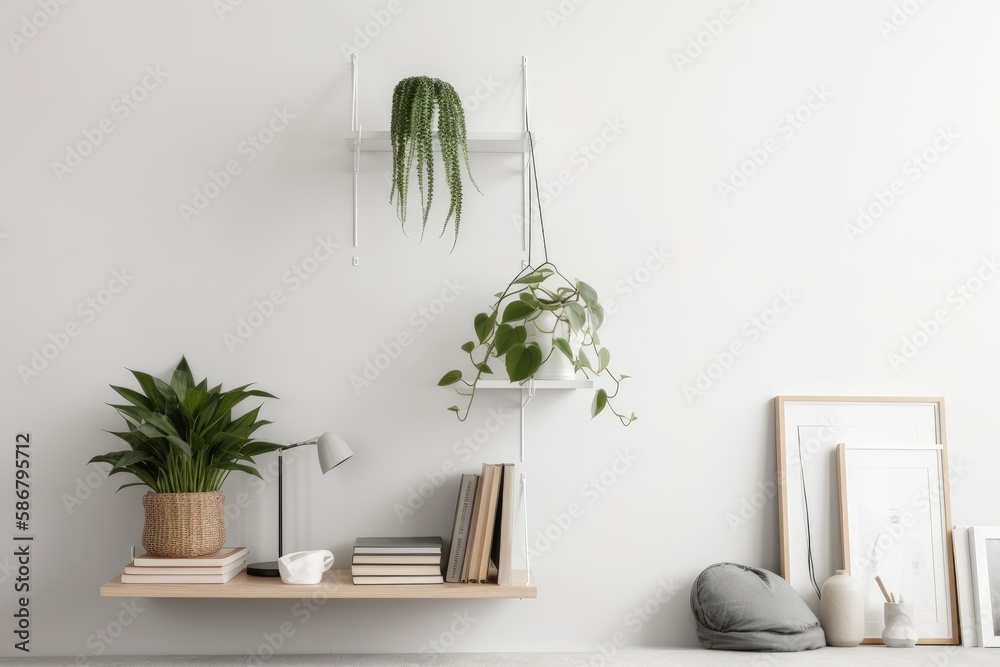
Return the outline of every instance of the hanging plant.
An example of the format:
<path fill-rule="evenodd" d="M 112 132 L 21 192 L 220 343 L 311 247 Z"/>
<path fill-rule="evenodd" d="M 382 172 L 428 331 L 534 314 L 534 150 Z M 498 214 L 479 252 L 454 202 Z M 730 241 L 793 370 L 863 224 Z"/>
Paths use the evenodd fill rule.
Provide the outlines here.
<path fill-rule="evenodd" d="M 456 244 L 461 222 L 463 193 L 461 169 L 463 161 L 471 182 L 479 190 L 471 174 L 467 148 L 465 118 L 461 100 L 453 87 L 445 81 L 424 76 L 405 78 L 397 84 L 393 92 L 390 131 L 393 165 L 390 204 L 395 199 L 398 219 L 405 227 L 410 176 L 415 164 L 421 201 L 422 237 L 427 225 L 434 192 L 434 119 L 437 112 L 437 138 L 450 197 L 449 208 L 440 234 L 443 235 L 453 217 Z"/>
<path fill-rule="evenodd" d="M 519 271 L 502 292 L 495 294 L 496 300 L 488 310 L 475 315 L 473 322 L 475 338 L 461 345 L 461 349 L 468 357 L 474 371 L 468 378 L 458 369 L 445 373 L 438 382 L 439 386 L 457 385 L 457 393 L 469 398 L 464 408 L 450 406 L 461 422 L 467 419 L 481 378 L 494 374 L 491 362 L 502 365 L 511 382 L 524 382 L 536 376 L 553 355 L 564 355 L 572 366 L 570 374 L 582 373 L 588 379 L 592 375 L 605 377 L 615 384 L 612 392 L 600 387 L 596 392 L 591 405 L 592 419 L 606 409 L 627 426 L 637 418 L 634 412 L 627 414 L 616 410 L 612 404 L 626 375 L 611 372 L 611 352 L 601 344 L 598 331 L 604 320 L 604 311 L 596 291 L 584 281 L 567 279 L 548 258 L 543 217 L 540 206 L 538 212 L 544 262 L 535 269 L 530 264 Z M 527 134 L 532 178 L 536 200 L 540 194 L 534 161 L 533 139 L 529 130 Z M 539 339 L 547 339 L 544 352 Z M 529 231 L 531 227 L 531 207 L 529 202 Z M 531 256 L 531 237 L 529 233 L 529 261 Z"/>
<path fill-rule="evenodd" d="M 508 378 L 513 382 L 523 382 L 534 376 L 553 355 L 565 355 L 572 365 L 572 373 L 582 372 L 588 379 L 592 374 L 610 379 L 615 384 L 612 393 L 601 387 L 595 394 L 591 406 L 592 418 L 608 408 L 626 427 L 638 417 L 633 413 L 628 415 L 618 412 L 612 405 L 622 381 L 630 376 L 613 373 L 610 367 L 611 353 L 600 341 L 598 331 L 605 317 L 596 290 L 582 280 L 571 281 L 560 273 L 554 264 L 547 261 L 536 269 L 529 267 L 520 272 L 497 297 L 489 311 L 476 314 L 473 324 L 476 339 L 465 342 L 460 348 L 469 358 L 474 372 L 467 380 L 461 370 L 448 371 L 438 382 L 440 387 L 460 383 L 458 394 L 469 397 L 466 407 L 450 406 L 462 422 L 467 418 L 480 380 L 494 373 L 490 364 L 494 359 L 505 368 Z M 538 341 L 529 339 L 540 335 L 551 336 L 551 345 L 546 345 L 547 353 L 543 353 Z M 544 313 L 550 313 L 555 321 L 547 325 L 540 324 Z"/>

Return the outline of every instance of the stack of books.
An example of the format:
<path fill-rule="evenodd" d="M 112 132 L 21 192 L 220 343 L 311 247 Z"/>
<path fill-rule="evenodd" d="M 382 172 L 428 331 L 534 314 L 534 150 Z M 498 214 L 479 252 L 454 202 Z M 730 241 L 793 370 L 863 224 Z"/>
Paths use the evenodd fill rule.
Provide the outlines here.
<path fill-rule="evenodd" d="M 172 558 L 157 557 L 146 554 L 135 558 L 132 563 L 126 566 L 120 581 L 125 584 L 174 583 L 215 583 L 222 584 L 228 582 L 245 568 L 248 550 L 246 547 L 223 547 L 220 551 L 213 554 L 198 557 Z"/>
<path fill-rule="evenodd" d="M 443 582 L 442 569 L 443 542 L 439 536 L 431 537 L 378 537 L 358 538 L 355 545 L 352 564 L 353 584 L 431 584 Z"/>
<path fill-rule="evenodd" d="M 496 583 L 500 585 L 513 585 L 512 561 L 513 557 L 512 535 L 514 526 L 514 464 L 483 464 L 481 474 L 462 474 L 449 554 L 445 567 L 445 581 L 458 583 Z"/>

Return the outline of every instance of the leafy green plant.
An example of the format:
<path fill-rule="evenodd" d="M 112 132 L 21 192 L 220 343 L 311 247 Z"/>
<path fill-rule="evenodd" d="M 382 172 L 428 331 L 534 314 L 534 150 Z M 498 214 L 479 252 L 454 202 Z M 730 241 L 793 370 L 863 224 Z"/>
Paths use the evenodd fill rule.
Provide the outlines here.
<path fill-rule="evenodd" d="M 129 404 L 111 405 L 126 421 L 127 431 L 111 433 L 129 444 L 130 449 L 93 457 L 89 463 L 103 462 L 112 464 L 109 474 L 130 473 L 140 480 L 120 487 L 147 486 L 154 492 L 167 493 L 218 491 L 231 471 L 239 471 L 261 477 L 253 464 L 253 457 L 280 449 L 282 445 L 254 440 L 250 437 L 258 428 L 271 422 L 258 419 L 259 406 L 234 419 L 231 413 L 235 407 L 250 397 L 276 398 L 267 392 L 248 389 L 249 384 L 223 392 L 220 385 L 208 389 L 207 379 L 195 384 L 188 362 L 183 356 L 168 382 L 142 372 L 131 371 L 143 392 L 116 386 L 111 387 Z"/>
<path fill-rule="evenodd" d="M 549 261 L 534 269 L 529 267 L 519 272 L 503 291 L 495 295 L 497 300 L 488 311 L 479 313 L 474 318 L 475 339 L 466 342 L 460 347 L 468 356 L 474 371 L 468 380 L 461 370 L 448 371 L 438 382 L 439 387 L 461 383 L 458 393 L 469 398 L 464 409 L 454 406 L 449 407 L 462 422 L 468 417 L 478 384 L 483 376 L 495 373 L 490 363 L 495 360 L 503 365 L 510 380 L 520 383 L 532 377 L 552 354 L 563 354 L 571 361 L 575 372 L 583 372 L 585 376 L 605 376 L 614 382 L 614 391 L 598 389 L 592 402 L 591 413 L 593 418 L 607 408 L 626 426 L 637 418 L 635 414 L 626 415 L 615 410 L 611 403 L 627 375 L 617 375 L 610 370 L 611 352 L 600 343 L 598 331 L 604 321 L 604 313 L 596 291 L 582 280 L 570 281 Z M 551 312 L 556 320 L 552 330 L 539 329 L 540 334 L 552 334 L 552 346 L 545 357 L 538 342 L 529 339 L 529 330 L 535 330 L 538 319 L 546 311 Z M 569 338 L 559 335 L 562 331 L 570 331 Z M 578 348 L 571 339 L 579 342 Z"/>
<path fill-rule="evenodd" d="M 433 128 L 435 112 L 437 113 L 437 134 L 450 200 L 441 235 L 446 231 L 449 221 L 454 217 L 455 239 L 457 243 L 461 221 L 463 196 L 461 168 L 463 160 L 470 179 L 477 189 L 469 163 L 464 112 L 460 97 L 451 85 L 439 79 L 421 76 L 402 79 L 393 90 L 390 130 L 390 140 L 392 148 L 393 170 L 390 203 L 396 198 L 397 215 L 401 223 L 405 226 L 410 176 L 415 161 L 421 201 L 422 224 L 421 239 L 426 228 L 434 193 L 434 153 Z"/>

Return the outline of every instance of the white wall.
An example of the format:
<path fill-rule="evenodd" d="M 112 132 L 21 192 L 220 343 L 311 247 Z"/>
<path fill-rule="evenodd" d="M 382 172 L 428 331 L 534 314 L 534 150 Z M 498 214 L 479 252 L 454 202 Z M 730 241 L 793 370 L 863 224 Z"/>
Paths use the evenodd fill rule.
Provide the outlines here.
<path fill-rule="evenodd" d="M 3 471 L 0 496 L 13 512 L 13 440 L 18 432 L 32 433 L 32 654 L 253 653 L 287 621 L 294 630 L 282 652 L 414 651 L 448 634 L 456 613 L 475 619 L 451 650 L 589 651 L 618 637 L 634 645 L 694 645 L 687 592 L 698 571 L 720 559 L 778 568 L 777 508 L 773 498 L 743 526 L 730 524 L 742 503 L 774 477 L 772 398 L 778 394 L 946 396 L 951 457 L 968 470 L 952 490 L 954 521 L 994 524 L 996 323 L 1000 281 L 990 279 L 963 307 L 949 294 L 997 257 L 998 125 L 996 3 L 899 3 L 898 29 L 891 32 L 894 2 L 505 2 L 245 2 L 220 14 L 224 1 L 49 3 L 11 0 L 0 9 L 2 105 L 0 109 L 0 279 L 3 283 Z M 614 301 L 604 337 L 620 370 L 636 376 L 624 386 L 620 406 L 641 416 L 628 430 L 609 419 L 588 420 L 588 392 L 536 396 L 527 413 L 533 531 L 545 531 L 575 501 L 585 512 L 535 560 L 540 597 L 530 601 L 333 601 L 305 619 L 284 601 L 138 600 L 138 617 L 109 645 L 97 633 L 115 629 L 122 602 L 98 598 L 98 586 L 119 572 L 141 531 L 140 491 L 104 482 L 81 504 L 90 456 L 116 448 L 110 384 L 130 383 L 126 367 L 166 374 L 183 352 L 198 375 L 232 385 L 253 380 L 282 398 L 265 406 L 269 436 L 286 443 L 336 429 L 355 447 L 357 458 L 325 479 L 304 464 L 291 471 L 289 548 L 331 547 L 342 565 L 359 534 L 448 533 L 453 509 L 455 478 L 401 526 L 393 507 L 449 460 L 466 470 L 516 457 L 518 428 L 512 396 L 484 395 L 464 425 L 445 412 L 454 397 L 433 383 L 457 363 L 473 316 L 519 267 L 517 158 L 475 155 L 473 166 L 485 196 L 469 195 L 461 242 L 402 235 L 388 199 L 387 155 L 363 155 L 360 266 L 351 262 L 351 157 L 342 140 L 350 126 L 351 76 L 343 50 L 380 15 L 386 24 L 361 52 L 361 119 L 367 129 L 387 127 L 392 86 L 403 76 L 426 74 L 448 79 L 467 98 L 486 80 L 495 88 L 468 116 L 470 131 L 519 130 L 520 58 L 526 55 L 541 180 L 551 184 L 565 170 L 571 182 L 545 208 L 552 259 Z M 235 478 L 225 490 L 254 500 L 229 527 L 263 559 L 272 556 L 275 488 L 260 493 Z M 287 299 L 245 343 L 230 351 L 222 337 L 276 288 Z M 187 225 L 178 209 L 231 159 L 242 172 Z M 414 340 L 371 385 L 355 392 L 350 379 L 402 332 Z M 281 277 L 315 249 L 319 236 L 342 246 L 298 289 Z M 701 396 L 685 397 L 684 388 L 737 340 L 746 350 Z M 889 357 L 940 308 L 949 319 L 916 355 L 894 369 Z M 114 129 L 62 180 L 52 167 L 106 117 Z M 851 240 L 844 229 L 897 178 L 902 193 L 869 228 Z M 270 121 L 275 108 L 295 117 L 251 163 L 238 146 Z M 480 451 L 465 461 L 454 445 L 484 426 L 491 407 L 512 415 Z M 23 380 L 18 369 L 70 324 L 80 329 L 39 374 Z M 717 184 L 765 145 L 777 150 L 725 201 Z M 113 101 L 142 82 L 148 67 L 166 74 L 127 117 Z M 636 461 L 593 503 L 584 486 L 626 454 Z M 117 269 L 131 278 L 100 314 L 78 305 L 107 287 Z M 954 136 L 918 180 L 905 163 L 934 144 L 941 131 Z M 793 303 L 765 332 L 743 328 L 785 292 Z M 421 317 L 451 280 L 461 293 L 432 323 Z M 5 555 L 0 600 L 6 619 L 15 607 L 11 556 Z M 667 583 L 680 591 L 645 621 L 634 614 Z M 671 257 L 659 271 L 644 268 L 660 249 Z M 705 44 L 686 64 L 676 59 L 693 41 Z M 809 118 L 793 129 L 781 119 L 797 112 Z M 7 632 L 1 654 L 20 656 Z M 590 161 L 579 150 L 588 144 L 603 151 Z"/>

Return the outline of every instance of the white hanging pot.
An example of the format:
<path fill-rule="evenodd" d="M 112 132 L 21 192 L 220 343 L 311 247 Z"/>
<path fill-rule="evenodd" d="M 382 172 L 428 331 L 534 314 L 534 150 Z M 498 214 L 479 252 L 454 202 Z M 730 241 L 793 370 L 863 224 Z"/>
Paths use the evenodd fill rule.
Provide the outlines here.
<path fill-rule="evenodd" d="M 536 342 L 541 350 L 542 358 L 546 360 L 536 372 L 533 377 L 537 380 L 572 380 L 576 376 L 572 361 L 561 351 L 557 349 L 553 350 L 553 337 L 564 338 L 570 342 L 571 349 L 575 351 L 578 347 L 578 343 L 570 333 L 570 328 L 567 322 L 559 320 L 552 311 L 542 311 L 538 317 L 526 324 L 527 334 L 527 342 Z"/>

